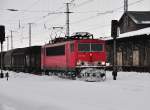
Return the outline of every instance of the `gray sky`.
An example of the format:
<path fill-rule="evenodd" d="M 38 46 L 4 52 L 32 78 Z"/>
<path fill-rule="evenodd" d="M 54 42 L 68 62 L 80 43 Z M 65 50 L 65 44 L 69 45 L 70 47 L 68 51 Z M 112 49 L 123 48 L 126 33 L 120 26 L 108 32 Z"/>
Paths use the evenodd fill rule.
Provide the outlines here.
<path fill-rule="evenodd" d="M 71 0 L 5 0 L 0 0 L 0 24 L 6 26 L 6 36 L 10 36 L 10 30 L 14 30 L 13 31 L 14 48 L 23 47 L 29 46 L 28 45 L 28 23 L 33 23 L 32 28 L 32 45 L 42 45 L 48 42 L 50 39 L 49 35 L 52 35 L 53 39 L 56 35 L 64 36 L 65 35 L 65 27 L 66 17 L 65 13 L 62 13 L 66 11 L 65 3 L 71 1 Z M 73 2 L 70 6 L 70 11 L 73 12 L 70 16 L 70 33 L 79 32 L 83 31 L 84 32 L 89 32 L 93 34 L 96 38 L 101 37 L 109 36 L 111 27 L 110 29 L 111 20 L 114 19 L 119 19 L 123 13 L 123 6 L 124 0 L 72 0 L 73 1 Z M 150 11 L 150 0 L 129 0 L 129 11 Z M 56 30 L 51 30 L 53 29 L 51 28 L 57 26 L 63 26 L 64 28 L 63 30 L 58 29 Z M 9 9 L 17 9 L 20 11 L 13 12 L 6 10 Z M 5 51 L 6 49 L 6 43 L 5 41 L 4 45 Z M 56 12 L 60 12 L 58 13 L 56 15 Z"/>

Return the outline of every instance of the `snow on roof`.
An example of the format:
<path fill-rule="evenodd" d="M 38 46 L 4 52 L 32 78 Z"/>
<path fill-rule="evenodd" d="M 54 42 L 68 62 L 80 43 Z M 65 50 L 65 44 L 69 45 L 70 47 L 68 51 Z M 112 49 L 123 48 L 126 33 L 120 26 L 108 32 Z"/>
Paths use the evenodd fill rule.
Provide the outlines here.
<path fill-rule="evenodd" d="M 150 21 L 141 21 L 142 24 L 150 24 Z"/>
<path fill-rule="evenodd" d="M 129 32 L 122 34 L 119 35 L 119 38 L 121 38 L 133 36 L 142 35 L 147 34 L 145 35 L 150 35 L 150 27 L 146 28 L 134 31 Z"/>
<path fill-rule="evenodd" d="M 141 35 L 145 35 L 143 34 L 147 35 L 150 35 L 150 27 L 149 27 L 147 28 L 146 28 L 134 31 L 128 32 L 127 33 L 119 34 L 119 38 L 118 36 L 117 39 L 128 37 L 136 36 Z M 113 38 L 111 37 L 107 37 L 103 38 L 103 40 L 111 40 Z"/>

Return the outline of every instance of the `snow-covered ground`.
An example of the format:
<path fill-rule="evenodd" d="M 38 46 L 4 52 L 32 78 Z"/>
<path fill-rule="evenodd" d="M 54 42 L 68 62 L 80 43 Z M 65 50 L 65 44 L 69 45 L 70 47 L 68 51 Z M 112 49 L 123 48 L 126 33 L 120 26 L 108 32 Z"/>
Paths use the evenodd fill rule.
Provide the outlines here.
<path fill-rule="evenodd" d="M 38 76 L 30 74 L 18 73 L 10 72 L 10 77 L 8 82 L 6 79 L 0 79 L 0 110 L 150 110 L 150 74 L 146 73 L 142 74 L 143 73 L 129 72 L 118 72 L 118 78 L 116 81 L 112 80 L 111 72 L 107 72 L 107 77 L 106 81 L 102 82 L 86 82 L 78 80 L 73 80 L 61 79 L 53 76 Z"/>

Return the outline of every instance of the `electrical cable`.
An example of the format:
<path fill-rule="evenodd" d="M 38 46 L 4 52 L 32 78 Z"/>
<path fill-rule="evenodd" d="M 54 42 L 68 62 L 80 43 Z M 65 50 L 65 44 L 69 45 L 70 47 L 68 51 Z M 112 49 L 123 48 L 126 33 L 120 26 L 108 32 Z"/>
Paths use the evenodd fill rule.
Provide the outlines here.
<path fill-rule="evenodd" d="M 96 15 L 91 16 L 87 18 L 83 19 L 70 23 L 71 25 L 74 24 L 84 22 L 88 20 L 90 20 L 96 17 L 99 17 L 101 15 L 111 14 L 123 8 L 125 6 L 121 6 L 121 7 L 116 8 L 112 10 L 110 10 L 103 12 L 97 12 Z M 133 2 L 129 4 L 129 6 L 134 5 L 140 2 L 145 1 L 143 0 L 140 0 Z M 75 12 L 74 11 L 74 13 L 75 13 Z"/>

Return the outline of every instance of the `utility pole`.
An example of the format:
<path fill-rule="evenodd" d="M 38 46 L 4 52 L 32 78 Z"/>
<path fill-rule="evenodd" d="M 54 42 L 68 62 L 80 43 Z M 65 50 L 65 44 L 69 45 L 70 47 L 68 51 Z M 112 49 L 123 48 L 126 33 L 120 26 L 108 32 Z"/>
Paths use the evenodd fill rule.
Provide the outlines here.
<path fill-rule="evenodd" d="M 113 80 L 116 80 L 117 76 L 117 57 L 116 59 L 117 55 L 116 44 L 116 39 L 118 36 L 118 32 L 119 24 L 117 20 L 112 20 L 111 23 L 111 36 L 113 39 L 113 70 L 112 74 L 113 76 Z"/>
<path fill-rule="evenodd" d="M 70 26 L 69 21 L 69 14 L 73 12 L 70 12 L 69 9 L 69 4 L 71 3 L 66 3 L 66 12 L 63 13 L 66 13 L 66 37 L 69 37 L 70 35 L 70 27 L 69 24 Z"/>
<path fill-rule="evenodd" d="M 31 27 L 32 29 L 31 25 L 34 23 L 28 23 L 29 25 L 29 48 L 31 45 Z"/>
<path fill-rule="evenodd" d="M 124 13 L 127 14 L 128 10 L 128 0 L 124 0 Z M 125 30 L 127 33 L 128 29 L 128 16 L 126 14 L 125 21 Z"/>
<path fill-rule="evenodd" d="M 6 37 L 7 41 L 7 52 L 9 49 L 9 36 Z"/>
<path fill-rule="evenodd" d="M 128 10 L 128 0 L 124 0 L 124 12 L 127 12 Z"/>
<path fill-rule="evenodd" d="M 1 78 L 5 77 L 3 75 L 3 60 L 2 62 L 3 58 L 3 52 L 2 54 L 3 50 L 3 42 L 1 42 L 1 57 L 0 55 L 1 59 L 1 63 L 0 61 L 1 65 Z"/>
<path fill-rule="evenodd" d="M 11 29 L 10 33 L 11 31 L 11 49 L 13 49 L 13 31 Z"/>

